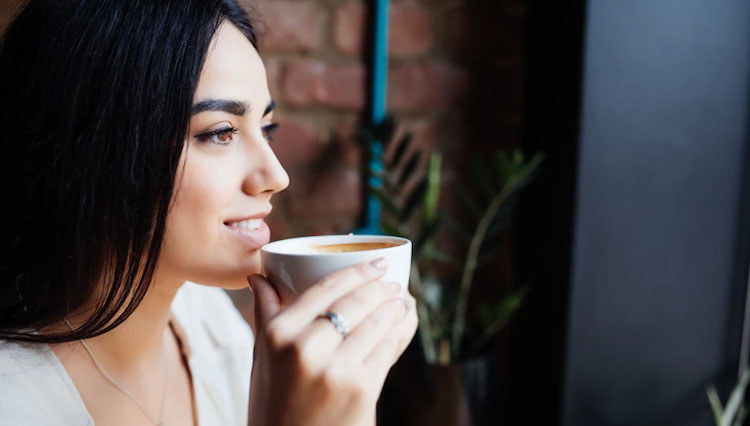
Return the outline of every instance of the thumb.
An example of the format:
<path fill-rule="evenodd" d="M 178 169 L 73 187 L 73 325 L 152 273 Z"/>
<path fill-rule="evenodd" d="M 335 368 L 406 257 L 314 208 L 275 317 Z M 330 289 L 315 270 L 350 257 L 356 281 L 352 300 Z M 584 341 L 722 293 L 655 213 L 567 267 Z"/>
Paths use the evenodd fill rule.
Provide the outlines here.
<path fill-rule="evenodd" d="M 255 313 L 256 324 L 260 329 L 264 329 L 270 321 L 282 308 L 280 297 L 274 288 L 266 278 L 259 274 L 255 274 L 248 277 L 248 283 L 254 295 Z"/>

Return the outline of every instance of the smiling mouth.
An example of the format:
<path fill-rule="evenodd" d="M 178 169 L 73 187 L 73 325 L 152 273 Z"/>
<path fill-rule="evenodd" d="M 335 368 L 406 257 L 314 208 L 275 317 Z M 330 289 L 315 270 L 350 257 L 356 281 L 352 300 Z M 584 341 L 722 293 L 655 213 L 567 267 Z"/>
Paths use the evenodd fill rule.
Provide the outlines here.
<path fill-rule="evenodd" d="M 245 220 L 232 222 L 226 222 L 225 225 L 231 228 L 236 229 L 244 229 L 255 230 L 259 229 L 262 225 L 263 221 L 262 219 L 249 219 Z"/>

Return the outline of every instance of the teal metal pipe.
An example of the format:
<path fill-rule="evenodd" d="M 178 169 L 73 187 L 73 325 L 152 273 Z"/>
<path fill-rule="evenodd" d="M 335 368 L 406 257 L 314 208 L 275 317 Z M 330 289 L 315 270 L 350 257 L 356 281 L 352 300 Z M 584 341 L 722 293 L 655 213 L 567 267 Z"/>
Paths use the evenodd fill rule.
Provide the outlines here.
<path fill-rule="evenodd" d="M 375 0 L 373 28 L 372 69 L 370 75 L 371 83 L 370 115 L 369 120 L 373 128 L 384 120 L 386 113 L 387 73 L 388 57 L 387 53 L 388 29 L 388 18 L 389 0 Z M 379 226 L 381 211 L 380 203 L 372 194 L 368 194 L 366 201 L 365 222 L 364 228 L 360 229 L 356 233 L 380 234 Z M 371 143 L 373 155 L 370 159 L 369 167 L 372 172 L 369 184 L 378 188 L 382 183 L 374 174 L 382 170 L 383 166 L 379 159 L 383 151 L 382 141 L 373 140 Z"/>

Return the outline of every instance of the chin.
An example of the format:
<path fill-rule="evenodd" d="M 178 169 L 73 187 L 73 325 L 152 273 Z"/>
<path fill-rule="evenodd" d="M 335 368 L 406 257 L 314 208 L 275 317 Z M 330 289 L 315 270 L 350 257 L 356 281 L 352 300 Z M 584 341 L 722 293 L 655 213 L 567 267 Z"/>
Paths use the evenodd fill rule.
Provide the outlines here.
<path fill-rule="evenodd" d="M 223 283 L 219 283 L 221 284 L 217 286 L 227 290 L 239 290 L 248 288 L 248 282 L 246 276 L 241 277 L 241 278 Z"/>

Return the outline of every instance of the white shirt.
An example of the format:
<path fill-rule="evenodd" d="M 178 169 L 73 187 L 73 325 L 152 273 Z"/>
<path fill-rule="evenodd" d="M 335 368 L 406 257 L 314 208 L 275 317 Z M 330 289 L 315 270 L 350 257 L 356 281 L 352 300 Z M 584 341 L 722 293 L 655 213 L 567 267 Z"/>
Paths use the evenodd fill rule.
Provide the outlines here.
<path fill-rule="evenodd" d="M 247 417 L 250 377 L 252 367 L 253 339 L 252 331 L 223 290 L 186 282 L 178 292 L 172 304 L 172 313 L 176 332 L 183 343 L 183 348 L 191 373 L 198 423 L 202 426 L 225 425 L 247 425 Z M 94 425 L 93 419 L 87 410 L 74 384 L 54 352 L 45 344 L 28 344 L 0 341 L 0 425 L 19 426 L 71 426 Z"/>

